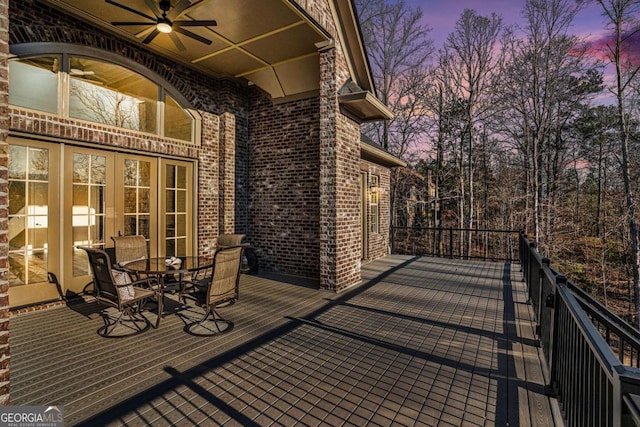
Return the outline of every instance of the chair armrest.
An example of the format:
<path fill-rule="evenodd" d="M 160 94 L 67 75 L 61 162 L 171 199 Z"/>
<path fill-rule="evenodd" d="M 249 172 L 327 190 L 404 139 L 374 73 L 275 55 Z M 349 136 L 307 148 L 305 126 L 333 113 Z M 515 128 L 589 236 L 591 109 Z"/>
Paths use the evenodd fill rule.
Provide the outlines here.
<path fill-rule="evenodd" d="M 152 290 L 157 294 L 163 291 L 159 285 L 159 282 L 157 278 L 150 275 L 149 277 L 131 282 L 130 285 L 145 288 Z"/>

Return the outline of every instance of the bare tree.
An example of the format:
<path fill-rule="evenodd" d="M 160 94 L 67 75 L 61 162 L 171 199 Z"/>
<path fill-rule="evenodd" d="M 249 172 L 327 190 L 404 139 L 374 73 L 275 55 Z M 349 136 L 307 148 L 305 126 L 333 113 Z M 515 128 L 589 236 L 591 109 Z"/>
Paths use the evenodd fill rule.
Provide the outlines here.
<path fill-rule="evenodd" d="M 364 126 L 362 131 L 384 148 L 401 157 L 406 156 L 410 151 L 410 147 L 422 138 L 424 131 L 422 127 L 420 113 L 422 100 L 420 94 L 424 92 L 425 76 L 423 72 L 433 50 L 429 34 L 431 30 L 422 23 L 423 13 L 420 8 L 411 9 L 405 0 L 396 0 L 392 2 L 383 0 L 356 0 L 355 3 L 358 10 L 365 44 L 371 64 L 378 97 L 384 103 L 396 114 L 396 118 L 391 120 Z"/>
<path fill-rule="evenodd" d="M 70 87 L 70 95 L 71 99 L 76 101 L 76 105 L 82 108 L 76 108 L 75 114 L 80 118 L 113 126 L 146 131 L 146 127 L 145 118 L 142 109 L 144 105 L 131 97 L 110 89 L 88 82 L 77 79 L 74 79 Z"/>
<path fill-rule="evenodd" d="M 640 328 L 640 264 L 640 249 L 638 239 L 638 228 L 636 220 L 635 195 L 631 185 L 629 159 L 629 140 L 630 134 L 628 97 L 633 88 L 632 84 L 640 71 L 640 66 L 634 65 L 629 56 L 630 51 L 629 38 L 640 30 L 640 23 L 638 19 L 640 12 L 640 0 L 596 0 L 602 9 L 608 23 L 608 28 L 614 31 L 614 40 L 607 44 L 607 55 L 610 62 L 614 65 L 616 82 L 612 90 L 617 100 L 617 117 L 620 147 L 622 155 L 621 164 L 621 170 L 626 198 L 626 212 L 628 221 L 631 257 L 631 272 L 633 276 L 634 302 L 637 323 Z"/>
<path fill-rule="evenodd" d="M 456 22 L 455 30 L 448 36 L 443 49 L 440 53 L 440 65 L 444 70 L 453 99 L 462 100 L 463 125 L 458 143 L 458 161 L 461 202 L 460 207 L 460 216 L 463 228 L 472 228 L 475 219 L 474 200 L 475 175 L 474 144 L 482 135 L 477 132 L 492 110 L 491 96 L 494 77 L 497 71 L 498 57 L 497 43 L 502 25 L 502 19 L 494 13 L 488 16 L 482 16 L 467 8 Z M 471 235 L 469 232 L 466 251 L 470 254 Z"/>
<path fill-rule="evenodd" d="M 598 74 L 591 71 L 592 65 L 588 63 L 579 47 L 579 40 L 567 34 L 570 25 L 580 7 L 573 0 L 527 0 L 522 13 L 527 23 L 523 30 L 525 38 L 517 38 L 515 30 L 507 31 L 502 45 L 509 55 L 509 60 L 504 62 L 500 78 L 504 120 L 501 132 L 520 153 L 522 166 L 526 172 L 526 212 L 532 212 L 528 219 L 526 226 L 531 228 L 538 242 L 543 246 L 552 230 L 558 179 L 572 159 L 566 154 L 570 150 L 566 138 L 567 126 L 574 117 L 575 107 L 588 100 L 590 93 L 597 89 Z"/>

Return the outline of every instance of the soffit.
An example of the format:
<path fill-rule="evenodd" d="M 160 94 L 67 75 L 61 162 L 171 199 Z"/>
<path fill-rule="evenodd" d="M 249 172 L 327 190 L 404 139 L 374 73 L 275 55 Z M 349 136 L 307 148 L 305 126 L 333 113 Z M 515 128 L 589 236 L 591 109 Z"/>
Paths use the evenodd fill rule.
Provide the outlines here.
<path fill-rule="evenodd" d="M 145 46 L 161 55 L 174 59 L 213 77 L 224 78 L 245 79 L 263 89 L 274 99 L 282 99 L 319 91 L 319 55 L 317 45 L 330 41 L 330 36 L 292 0 L 192 0 L 193 5 L 179 16 L 179 20 L 217 20 L 217 26 L 207 27 L 187 27 L 188 30 L 211 41 L 210 46 L 180 34 L 176 34 L 185 49 L 181 51 L 167 34 L 160 34 Z M 53 5 L 109 31 L 140 43 L 149 33 L 148 26 L 130 26 L 118 27 L 110 24 L 115 21 L 142 21 L 139 16 L 101 0 L 45 0 Z M 116 0 L 122 4 L 152 17 L 152 12 L 145 0 Z M 171 0 L 172 7 L 180 0 Z"/>

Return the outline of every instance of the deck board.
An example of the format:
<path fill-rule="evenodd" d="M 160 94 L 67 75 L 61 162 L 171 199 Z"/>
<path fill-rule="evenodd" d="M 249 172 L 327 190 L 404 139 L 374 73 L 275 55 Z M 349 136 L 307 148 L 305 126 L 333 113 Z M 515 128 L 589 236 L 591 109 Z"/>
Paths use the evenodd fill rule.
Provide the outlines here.
<path fill-rule="evenodd" d="M 220 311 L 236 323 L 232 332 L 213 338 L 192 337 L 183 331 L 184 324 L 199 313 L 174 301 L 158 330 L 153 329 L 134 337 L 114 340 L 99 337 L 96 332 L 102 321 L 96 303 L 85 303 L 14 316 L 11 320 L 11 398 L 14 405 L 64 405 L 66 425 L 320 425 L 376 423 L 380 425 L 554 425 L 551 400 L 544 394 L 545 375 L 533 332 L 532 313 L 517 271 L 507 264 L 403 256 L 390 256 L 363 266 L 363 283 L 339 295 L 281 277 L 242 276 L 240 302 Z"/>

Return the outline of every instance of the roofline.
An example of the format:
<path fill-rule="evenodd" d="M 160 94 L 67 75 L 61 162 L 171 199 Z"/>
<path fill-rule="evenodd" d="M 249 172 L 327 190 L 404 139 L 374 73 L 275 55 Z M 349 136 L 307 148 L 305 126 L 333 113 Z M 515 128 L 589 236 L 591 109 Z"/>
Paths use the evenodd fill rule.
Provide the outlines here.
<path fill-rule="evenodd" d="M 371 72 L 371 69 L 364 45 L 361 31 L 356 9 L 352 0 L 334 0 L 335 10 L 341 25 L 344 41 L 349 47 L 345 53 L 357 53 L 347 55 L 347 59 L 351 63 L 354 74 L 354 79 L 360 87 L 375 94 L 375 88 Z"/>
<path fill-rule="evenodd" d="M 403 161 L 384 150 L 371 145 L 361 141 L 360 143 L 361 153 L 361 158 L 365 160 L 370 161 L 377 164 L 388 167 L 406 167 L 407 163 Z"/>

